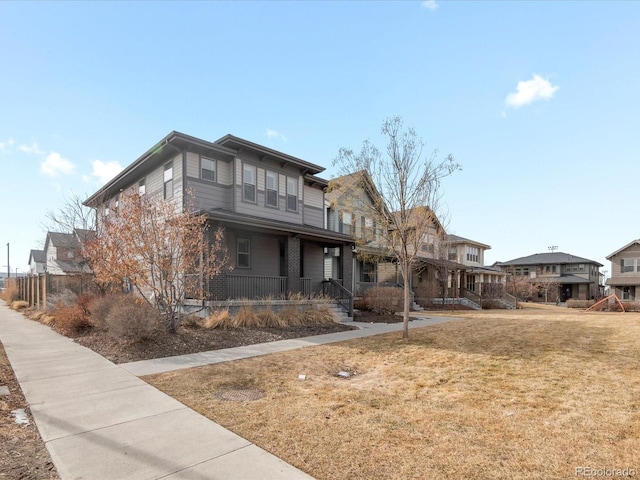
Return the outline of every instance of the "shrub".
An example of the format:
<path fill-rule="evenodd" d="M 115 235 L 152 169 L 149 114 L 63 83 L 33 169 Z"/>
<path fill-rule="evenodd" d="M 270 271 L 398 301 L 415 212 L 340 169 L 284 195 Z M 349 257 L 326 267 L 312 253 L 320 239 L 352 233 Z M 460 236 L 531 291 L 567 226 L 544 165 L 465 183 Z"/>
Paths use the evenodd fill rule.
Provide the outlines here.
<path fill-rule="evenodd" d="M 339 323 L 336 317 L 329 307 L 325 306 L 321 306 L 318 308 L 311 308 L 307 309 L 303 312 L 304 324 L 309 326 L 316 325 L 328 325 L 336 323 Z"/>
<path fill-rule="evenodd" d="M 233 325 L 227 309 L 215 311 L 206 319 L 200 322 L 200 325 L 204 328 L 215 328 L 225 330 L 233 328 Z"/>
<path fill-rule="evenodd" d="M 120 300 L 116 297 L 119 297 L 123 294 L 108 294 L 103 296 L 96 298 L 92 306 L 90 319 L 93 325 L 103 329 L 107 329 L 107 319 L 112 306 Z"/>
<path fill-rule="evenodd" d="M 482 302 L 482 308 L 485 309 L 506 309 L 506 306 L 500 301 L 496 299 L 483 299 Z"/>
<path fill-rule="evenodd" d="M 403 300 L 403 289 L 396 287 L 375 287 L 366 291 L 362 298 L 367 305 L 368 309 L 379 315 L 393 314 L 397 311 L 402 310 Z"/>
<path fill-rule="evenodd" d="M 28 302 L 19 300 L 11 302 L 10 307 L 12 309 L 18 311 L 26 308 L 29 306 Z"/>
<path fill-rule="evenodd" d="M 245 306 L 240 309 L 232 318 L 232 325 L 237 328 L 254 328 L 258 327 L 259 323 L 259 318 L 253 311 L 250 307 Z"/>
<path fill-rule="evenodd" d="M 304 314 L 299 308 L 292 306 L 288 306 L 278 312 L 278 314 L 282 322 L 287 326 L 299 326 L 304 325 L 305 321 Z"/>
<path fill-rule="evenodd" d="M 19 300 L 19 293 L 18 288 L 15 282 L 10 280 L 5 281 L 5 286 L 4 290 L 0 292 L 0 296 L 8 305 L 15 301 Z"/>
<path fill-rule="evenodd" d="M 256 315 L 259 321 L 259 327 L 264 328 L 278 328 L 286 326 L 285 321 L 275 312 L 269 307 L 268 307 L 263 310 L 257 311 Z"/>
<path fill-rule="evenodd" d="M 61 302 L 54 306 L 53 313 L 56 328 L 66 335 L 77 333 L 90 326 L 89 317 L 86 310 L 79 304 L 73 304 L 69 306 Z"/>
<path fill-rule="evenodd" d="M 583 308 L 585 309 L 591 306 L 595 303 L 595 300 L 586 300 L 570 299 L 566 301 L 566 306 L 569 308 Z"/>
<path fill-rule="evenodd" d="M 155 333 L 161 325 L 161 319 L 157 310 L 150 305 L 145 300 L 130 294 L 126 295 L 117 295 L 104 298 L 110 298 L 112 302 L 111 306 L 108 310 L 105 323 L 109 335 L 132 343 L 149 339 L 153 337 Z"/>

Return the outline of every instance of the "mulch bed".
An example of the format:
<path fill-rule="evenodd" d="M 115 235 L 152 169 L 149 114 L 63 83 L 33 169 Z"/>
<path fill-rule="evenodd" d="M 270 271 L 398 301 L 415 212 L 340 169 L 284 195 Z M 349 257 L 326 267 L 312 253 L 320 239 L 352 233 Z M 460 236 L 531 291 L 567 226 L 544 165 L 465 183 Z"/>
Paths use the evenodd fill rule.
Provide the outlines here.
<path fill-rule="evenodd" d="M 209 329 L 193 326 L 180 327 L 177 333 L 173 334 L 160 330 L 150 339 L 133 343 L 125 342 L 107 335 L 99 329 L 91 328 L 73 336 L 74 340 L 78 343 L 89 348 L 115 363 L 122 363 L 195 353 L 295 338 L 325 334 L 350 330 L 355 327 L 342 324 L 331 324 L 333 325 L 303 326 L 276 328 L 262 328 L 258 329 L 242 328 L 225 330 Z"/>

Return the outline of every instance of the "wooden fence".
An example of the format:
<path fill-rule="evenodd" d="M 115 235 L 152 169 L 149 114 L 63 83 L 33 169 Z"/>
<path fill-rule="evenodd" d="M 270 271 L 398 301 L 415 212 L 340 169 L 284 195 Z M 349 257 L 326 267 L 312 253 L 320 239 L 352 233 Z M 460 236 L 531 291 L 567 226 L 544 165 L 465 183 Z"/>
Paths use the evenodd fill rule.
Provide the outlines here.
<path fill-rule="evenodd" d="M 16 286 L 19 295 L 19 299 L 28 302 L 30 306 L 34 306 L 38 308 L 46 308 L 52 296 L 63 294 L 67 289 L 78 295 L 89 292 L 95 292 L 96 287 L 92 280 L 90 275 L 53 275 L 49 273 L 44 273 L 36 275 L 32 275 L 10 279 Z"/>

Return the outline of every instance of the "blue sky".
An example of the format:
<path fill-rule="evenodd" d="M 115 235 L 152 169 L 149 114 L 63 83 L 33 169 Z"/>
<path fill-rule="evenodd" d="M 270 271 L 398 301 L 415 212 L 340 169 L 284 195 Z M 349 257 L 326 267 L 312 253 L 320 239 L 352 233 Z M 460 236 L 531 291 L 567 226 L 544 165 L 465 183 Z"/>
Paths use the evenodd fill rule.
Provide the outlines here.
<path fill-rule="evenodd" d="M 341 146 L 358 149 L 366 138 L 382 146 L 379 130 L 384 119 L 397 114 L 423 138 L 427 151 L 438 149 L 442 157 L 450 152 L 464 168 L 444 182 L 443 191 L 449 219 L 449 232 L 491 245 L 485 261 L 491 263 L 547 251 L 549 246 L 602 263 L 611 270 L 605 256 L 639 237 L 638 218 L 640 163 L 638 159 L 640 96 L 640 2 L 460 2 L 442 0 L 423 2 L 166 2 L 0 2 L 0 269 L 6 271 L 6 242 L 11 242 L 11 270 L 26 271 L 30 248 L 38 248 L 46 236 L 41 226 L 47 210 L 58 208 L 69 192 L 87 196 L 173 129 L 211 141 L 230 133 L 327 167 L 325 179 L 339 172 L 331 164 Z"/>

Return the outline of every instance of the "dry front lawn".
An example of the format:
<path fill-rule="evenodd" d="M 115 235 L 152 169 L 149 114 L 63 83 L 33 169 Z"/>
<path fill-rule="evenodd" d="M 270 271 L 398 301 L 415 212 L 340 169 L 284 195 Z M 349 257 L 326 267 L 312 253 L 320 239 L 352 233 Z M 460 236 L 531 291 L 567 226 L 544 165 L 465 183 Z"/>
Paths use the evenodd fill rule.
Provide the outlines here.
<path fill-rule="evenodd" d="M 389 479 L 428 478 L 555 479 L 576 478 L 576 468 L 590 468 L 594 471 L 640 474 L 640 313 L 586 313 L 553 308 L 458 313 L 464 320 L 413 330 L 409 342 L 403 342 L 397 333 L 146 377 L 147 381 L 194 409 L 319 479 Z M 256 401 L 228 401 L 255 392 L 265 394 Z M 338 372 L 350 372 L 350 378 L 338 377 Z"/>

